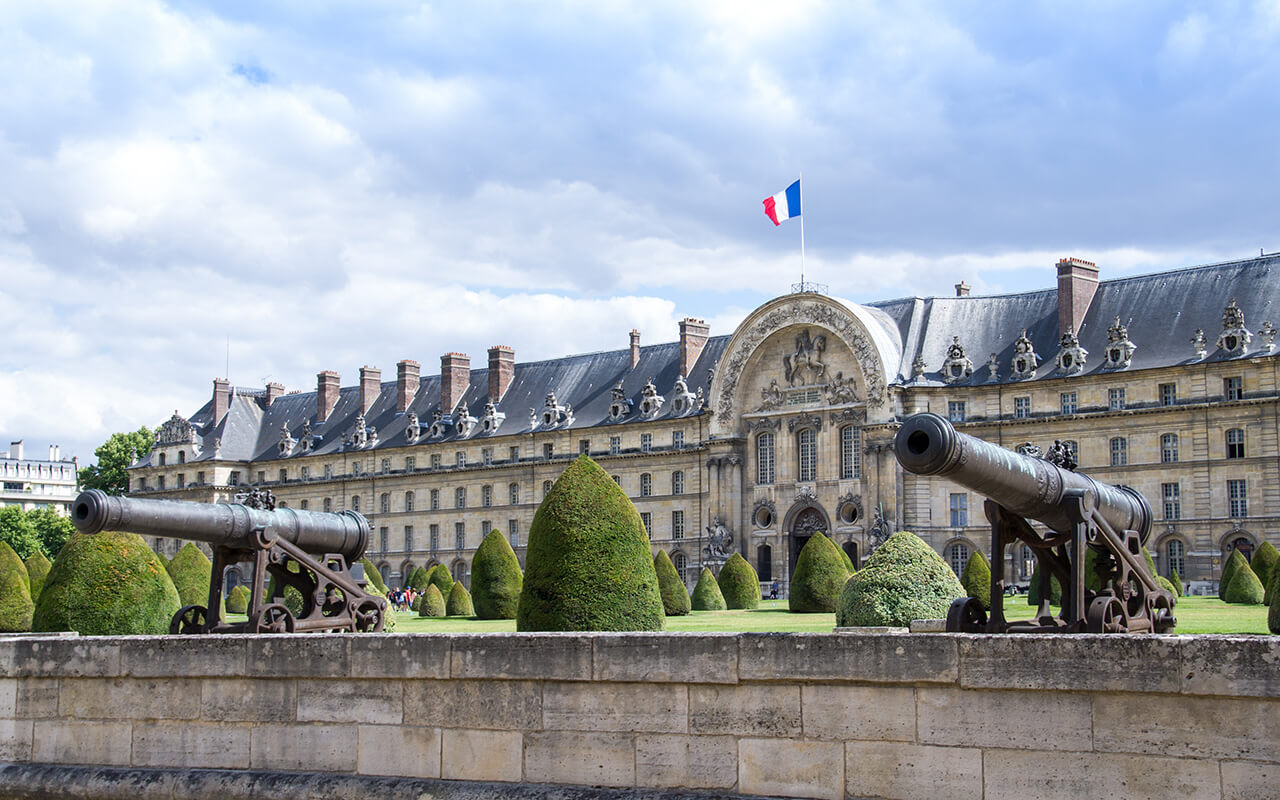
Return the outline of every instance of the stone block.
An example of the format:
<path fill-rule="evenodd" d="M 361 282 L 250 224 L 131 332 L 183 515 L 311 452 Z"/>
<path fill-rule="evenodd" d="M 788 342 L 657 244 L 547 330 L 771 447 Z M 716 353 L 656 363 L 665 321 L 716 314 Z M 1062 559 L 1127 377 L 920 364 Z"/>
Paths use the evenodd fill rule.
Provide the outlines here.
<path fill-rule="evenodd" d="M 157 767 L 176 767 L 192 769 L 246 769 L 249 765 L 250 727 L 246 725 L 205 724 L 190 722 L 139 722 L 133 726 L 132 762 L 134 766 Z"/>
<path fill-rule="evenodd" d="M 846 746 L 838 742 L 819 742 L 790 739 L 744 739 L 739 740 L 738 791 L 748 795 L 776 795 L 788 797 L 843 799 L 845 790 L 844 762 Z"/>
<path fill-rule="evenodd" d="M 523 763 L 523 735 L 517 732 L 450 728 L 442 731 L 441 777 L 452 780 L 515 782 L 521 782 Z"/>
<path fill-rule="evenodd" d="M 965 800 L 982 797 L 982 751 L 976 748 L 942 747 L 896 742 L 857 741 L 845 743 L 846 793 L 854 797 L 881 797 L 890 800 L 915 800 L 928 797 L 932 800 Z"/>
<path fill-rule="evenodd" d="M 636 736 L 636 781 L 638 786 L 658 788 L 732 789 L 737 781 L 738 764 L 737 741 L 733 736 L 699 736 L 660 734 L 646 734 Z"/>
<path fill-rule="evenodd" d="M 404 719 L 407 724 L 430 725 L 467 728 L 511 730 L 535 730 L 542 727 L 542 685 L 537 681 L 471 680 L 424 681 L 406 681 L 404 688 Z"/>
<path fill-rule="evenodd" d="M 297 681 L 289 680 L 207 678 L 201 681 L 201 717 L 206 720 L 219 721 L 289 722 L 296 719 L 296 705 Z"/>
<path fill-rule="evenodd" d="M 900 687 L 842 684 L 811 684 L 802 687 L 803 733 L 806 739 L 851 739 L 913 741 L 916 733 L 916 711 L 915 690 L 910 687 Z"/>
<path fill-rule="evenodd" d="M 386 775 L 427 778 L 439 778 L 441 773 L 441 732 L 436 728 L 394 725 L 360 725 L 358 731 L 358 749 L 357 772 L 367 775 Z"/>
<path fill-rule="evenodd" d="M 30 761 L 32 752 L 33 722 L 29 720 L 0 719 L 0 761 L 19 762 Z"/>
<path fill-rule="evenodd" d="M 451 637 L 430 635 L 391 634 L 387 635 L 353 637 L 350 642 L 350 654 L 351 676 L 357 678 L 425 679 L 442 679 L 449 678 L 451 645 Z"/>
<path fill-rule="evenodd" d="M 1093 800 L 1167 800 L 1171 798 L 1218 798 L 1222 793 L 1217 761 L 1124 754 L 1059 752 L 1047 757 L 1044 752 L 988 749 L 983 755 L 984 800 L 1077 800 L 1084 797 Z"/>
<path fill-rule="evenodd" d="M 73 764 L 93 764 L 113 766 L 129 766 L 131 755 L 132 727 L 130 722 L 87 721 L 83 720 L 60 720 L 36 720 L 33 724 L 31 760 L 37 762 Z"/>
<path fill-rule="evenodd" d="M 114 677 L 120 675 L 119 639 L 93 640 L 76 637 L 59 637 L 55 635 L 48 638 L 31 638 L 13 639 L 0 642 L 0 673 L 8 677 Z"/>
<path fill-rule="evenodd" d="M 1272 700 L 1166 695 L 1102 695 L 1093 696 L 1093 718 L 1094 746 L 1096 750 L 1200 758 L 1241 759 L 1280 762 L 1280 701 Z"/>
<path fill-rule="evenodd" d="M 250 766 L 254 769 L 295 771 L 350 772 L 357 768 L 358 732 L 355 725 L 292 725 L 262 724 L 252 726 L 250 753 Z"/>
<path fill-rule="evenodd" d="M 800 736 L 802 728 L 801 694 L 799 685 L 741 684 L 734 686 L 690 685 L 689 690 L 689 733 L 751 736 L 788 737 Z"/>
<path fill-rule="evenodd" d="M 920 619 L 910 621 L 909 630 L 912 633 L 942 633 L 946 632 L 946 619 Z"/>
<path fill-rule="evenodd" d="M 530 634 L 470 635 L 452 637 L 451 674 L 452 678 L 499 679 L 541 679 L 590 681 L 592 676 L 592 636 L 566 633 L 528 633 Z"/>
<path fill-rule="evenodd" d="M 1280 800 L 1280 764 L 1272 764 L 1244 761 L 1224 761 L 1220 763 L 1222 779 L 1222 800 Z"/>
<path fill-rule="evenodd" d="M 1181 683 L 1179 668 L 1179 638 L 1166 636 L 1073 635 L 1068 637 L 1054 634 L 1024 635 L 949 634 L 945 638 L 957 640 L 960 656 L 960 685 L 965 688 L 1018 689 L 1086 691 L 1178 692 Z"/>
<path fill-rule="evenodd" d="M 120 639 L 121 674 L 139 677 L 185 676 L 190 677 L 245 675 L 247 643 L 250 637 L 238 635 L 200 636 L 193 635 L 174 637 L 130 637 Z"/>
<path fill-rule="evenodd" d="M 1189 694 L 1280 698 L 1280 637 L 1240 636 L 1181 636 L 1181 692 Z"/>
<path fill-rule="evenodd" d="M 686 634 L 638 633 L 634 634 L 605 634 L 594 636 L 594 678 L 598 681 L 629 682 L 664 682 L 737 683 L 738 643 L 736 634 Z"/>
<path fill-rule="evenodd" d="M 818 680 L 911 683 L 930 682 L 955 683 L 958 673 L 958 659 L 955 639 L 949 636 L 897 634 L 755 634 L 740 634 L 739 679 L 744 681 L 795 680 Z"/>
<path fill-rule="evenodd" d="M 245 675 L 251 677 L 338 678 L 349 679 L 351 675 L 349 651 L 349 643 L 355 637 L 338 634 L 308 634 L 304 636 L 263 635 L 248 637 Z"/>
<path fill-rule="evenodd" d="M 82 719 L 154 719 L 163 720 L 196 719 L 200 714 L 200 679 L 187 679 L 82 678 L 61 680 L 59 710 L 61 716 Z"/>
<path fill-rule="evenodd" d="M 1090 696 L 1082 693 L 966 690 L 943 687 L 919 687 L 917 692 L 918 736 L 921 743 L 931 744 L 1047 750 L 1091 750 L 1091 714 Z"/>
<path fill-rule="evenodd" d="M 685 733 L 688 727 L 688 691 L 685 685 L 630 683 L 576 683 L 546 682 L 543 687 L 543 730 L 554 730 Z"/>
<path fill-rule="evenodd" d="M 302 722 L 351 722 L 377 724 L 400 724 L 403 720 L 402 682 L 391 680 L 304 680 L 297 682 L 297 721 Z"/>
<path fill-rule="evenodd" d="M 555 731 L 526 734 L 524 738 L 524 781 L 534 783 L 573 784 L 587 786 L 629 787 L 635 784 L 635 748 L 632 734 Z"/>
<path fill-rule="evenodd" d="M 19 681 L 15 678 L 0 678 L 0 719 L 11 719 L 17 717 L 17 698 Z"/>
<path fill-rule="evenodd" d="M 59 711 L 60 681 L 55 678 L 22 678 L 18 680 L 16 699 L 16 717 L 22 719 L 45 718 L 58 717 Z"/>

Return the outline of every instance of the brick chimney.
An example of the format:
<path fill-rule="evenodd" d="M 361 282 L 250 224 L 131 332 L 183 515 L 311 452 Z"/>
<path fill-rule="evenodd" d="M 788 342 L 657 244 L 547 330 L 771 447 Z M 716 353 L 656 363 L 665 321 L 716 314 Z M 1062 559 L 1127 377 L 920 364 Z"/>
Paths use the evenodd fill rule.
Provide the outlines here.
<path fill-rule="evenodd" d="M 218 378 L 213 380 L 213 424 L 218 425 L 226 415 L 229 409 L 230 395 L 230 384 L 228 379 L 224 378 Z"/>
<path fill-rule="evenodd" d="M 1057 264 L 1058 286 L 1058 297 L 1059 337 L 1069 328 L 1077 333 L 1097 289 L 1099 269 L 1093 262 L 1072 257 L 1060 259 Z"/>
<path fill-rule="evenodd" d="M 960 283 L 955 284 L 955 297 L 966 297 L 970 296 L 970 289 L 971 287 L 962 280 Z"/>
<path fill-rule="evenodd" d="M 317 374 L 317 422 L 321 423 L 325 422 L 335 406 L 339 397 L 340 379 L 338 372 L 326 370 Z"/>
<path fill-rule="evenodd" d="M 266 384 L 265 406 L 269 408 L 276 399 L 284 394 L 284 388 L 283 384 L 276 382 L 270 382 Z"/>
<path fill-rule="evenodd" d="M 636 329 L 630 330 L 630 365 L 633 370 L 636 367 L 640 358 L 640 332 Z"/>
<path fill-rule="evenodd" d="M 514 349 L 503 344 L 489 348 L 488 353 L 489 400 L 495 404 L 501 400 L 508 388 L 514 376 Z"/>
<path fill-rule="evenodd" d="M 397 363 L 397 403 L 396 408 L 398 412 L 402 413 L 406 411 L 412 403 L 420 383 L 420 365 L 417 361 L 405 359 Z"/>
<path fill-rule="evenodd" d="M 685 318 L 679 323 L 680 335 L 680 355 L 681 359 L 680 370 L 681 376 L 687 377 L 697 360 L 709 336 L 710 326 L 704 321 L 691 318 Z"/>
<path fill-rule="evenodd" d="M 443 413 L 448 414 L 458 405 L 469 385 L 470 377 L 470 361 L 468 355 L 459 353 L 447 353 L 441 357 L 441 407 Z"/>
<path fill-rule="evenodd" d="M 379 368 L 365 365 L 360 368 L 360 413 L 367 413 L 381 392 L 381 372 Z"/>

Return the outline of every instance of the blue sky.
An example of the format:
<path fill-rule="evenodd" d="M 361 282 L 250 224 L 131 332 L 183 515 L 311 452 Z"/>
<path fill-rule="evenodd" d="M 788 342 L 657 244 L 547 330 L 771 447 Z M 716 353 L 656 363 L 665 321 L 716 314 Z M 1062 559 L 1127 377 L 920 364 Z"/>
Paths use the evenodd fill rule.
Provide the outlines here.
<path fill-rule="evenodd" d="M 773 228 L 760 202 L 805 172 L 807 276 L 856 301 L 948 293 L 961 278 L 983 293 L 1049 287 L 1056 258 L 1072 254 L 1098 262 L 1104 279 L 1280 250 L 1276 221 L 1280 166 L 1280 0 L 1207 4 L 770 2 L 630 3 L 179 3 L 89 1 L 75 4 L 0 3 L 0 308 L 8 334 L 0 355 L 0 444 L 20 437 L 37 453 L 53 442 L 86 461 L 106 435 L 197 409 L 229 362 L 233 384 L 313 390 L 317 371 L 334 368 L 351 385 L 363 363 L 394 375 L 395 361 L 414 357 L 431 373 L 445 351 L 467 351 L 478 365 L 490 344 L 513 344 L 521 361 L 624 346 L 634 326 L 647 342 L 672 341 L 681 316 L 705 317 L 720 334 L 798 278 L 798 221 Z"/>

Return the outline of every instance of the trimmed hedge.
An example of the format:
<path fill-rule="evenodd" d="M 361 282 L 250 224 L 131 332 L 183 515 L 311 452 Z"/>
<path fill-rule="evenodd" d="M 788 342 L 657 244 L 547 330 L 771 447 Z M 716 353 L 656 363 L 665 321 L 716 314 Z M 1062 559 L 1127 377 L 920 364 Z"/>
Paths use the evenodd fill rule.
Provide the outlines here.
<path fill-rule="evenodd" d="M 665 614 L 669 616 L 681 616 L 688 615 L 691 610 L 691 603 L 689 594 L 675 567 L 666 551 L 660 549 L 654 558 L 654 565 Z"/>
<path fill-rule="evenodd" d="M 476 615 L 481 619 L 515 619 L 523 583 L 523 576 L 518 559 L 505 536 L 495 529 L 486 536 L 477 550 L 473 560 L 471 579 L 472 599 Z"/>
<path fill-rule="evenodd" d="M 430 580 L 430 573 L 423 566 L 417 566 L 411 571 L 409 576 L 406 581 L 406 586 L 420 592 L 425 589 Z"/>
<path fill-rule="evenodd" d="M 790 586 L 788 601 L 788 610 L 797 613 L 827 613 L 834 612 L 845 584 L 850 576 L 839 547 L 822 533 L 818 532 L 811 536 L 799 553 Z"/>
<path fill-rule="evenodd" d="M 975 549 L 971 555 L 960 579 L 961 583 L 969 597 L 977 599 L 985 610 L 990 611 L 991 579 L 990 563 L 980 549 Z"/>
<path fill-rule="evenodd" d="M 447 598 L 452 590 L 455 582 L 449 567 L 441 562 L 429 571 L 428 583 L 437 587 L 441 594 L 442 598 Z"/>
<path fill-rule="evenodd" d="M 247 613 L 251 597 L 251 593 L 248 587 L 244 585 L 237 585 L 227 594 L 225 602 L 225 607 L 228 613 L 243 614 Z"/>
<path fill-rule="evenodd" d="M 1263 603 L 1265 595 L 1264 589 L 1257 576 L 1249 566 L 1246 564 L 1237 568 L 1232 575 L 1224 599 L 1227 603 L 1239 604 L 1258 605 Z"/>
<path fill-rule="evenodd" d="M 709 568 L 705 567 L 701 571 L 699 579 L 691 595 L 691 609 L 697 611 L 715 611 L 726 610 L 726 602 L 715 577 Z"/>
<path fill-rule="evenodd" d="M 387 594 L 388 588 L 383 580 L 381 575 L 376 566 L 366 557 L 361 559 L 358 563 L 364 567 L 365 576 L 368 582 L 366 589 L 367 592 L 382 595 Z"/>
<path fill-rule="evenodd" d="M 141 634 L 156 635 L 168 633 L 170 621 L 181 605 L 177 590 L 167 572 L 141 537 L 130 533 L 104 531 L 95 535 L 74 534 L 54 561 L 35 607 L 32 630 L 43 632 L 74 630 L 83 635 L 120 635 Z"/>
<path fill-rule="evenodd" d="M 198 605 L 203 607 L 208 603 L 212 565 L 210 559 L 192 542 L 187 542 L 175 555 L 166 568 L 178 592 L 182 606 Z"/>
<path fill-rule="evenodd" d="M 446 602 L 446 616 L 474 617 L 475 613 L 471 596 L 461 581 L 454 583 Z"/>
<path fill-rule="evenodd" d="M 837 627 L 880 626 L 907 627 L 912 620 L 945 618 L 954 599 L 966 596 L 964 588 L 947 563 L 930 547 L 916 535 L 903 531 L 894 534 L 868 559 L 861 570 L 852 576 L 842 592 L 837 610 Z"/>
<path fill-rule="evenodd" d="M 1248 562 L 1240 551 L 1233 547 L 1231 554 L 1224 565 L 1219 581 L 1218 594 L 1219 598 L 1225 600 L 1225 596 L 1226 590 L 1230 583 L 1235 571 L 1242 565 L 1247 566 Z"/>
<path fill-rule="evenodd" d="M 23 632 L 31 630 L 34 605 L 31 596 L 30 581 L 26 567 L 13 549 L 5 541 L 0 541 L 0 632 Z"/>
<path fill-rule="evenodd" d="M 1268 586 L 1276 565 L 1280 558 L 1280 552 L 1269 542 L 1264 541 L 1255 551 L 1251 560 L 1250 565 L 1264 587 Z"/>
<path fill-rule="evenodd" d="M 1175 596 L 1182 597 L 1184 592 L 1184 587 L 1177 570 L 1173 569 L 1171 572 L 1170 582 L 1175 592 Z"/>
<path fill-rule="evenodd" d="M 419 599 L 418 613 L 420 617 L 446 617 L 446 603 L 440 592 L 439 588 L 434 584 L 429 584 Z"/>
<path fill-rule="evenodd" d="M 733 553 L 721 568 L 717 581 L 728 610 L 743 609 L 754 609 L 758 607 L 761 597 L 758 575 L 748 561 L 740 553 Z"/>
<path fill-rule="evenodd" d="M 31 592 L 31 597 L 33 601 L 38 598 L 52 564 L 43 553 L 37 552 L 29 557 L 24 563 L 28 575 Z"/>
<path fill-rule="evenodd" d="M 588 456 L 581 455 L 565 469 L 537 509 L 529 533 L 524 581 L 516 617 L 518 631 L 611 631 L 662 630 L 666 619 L 653 564 L 649 539 L 637 509 L 608 474 Z"/>

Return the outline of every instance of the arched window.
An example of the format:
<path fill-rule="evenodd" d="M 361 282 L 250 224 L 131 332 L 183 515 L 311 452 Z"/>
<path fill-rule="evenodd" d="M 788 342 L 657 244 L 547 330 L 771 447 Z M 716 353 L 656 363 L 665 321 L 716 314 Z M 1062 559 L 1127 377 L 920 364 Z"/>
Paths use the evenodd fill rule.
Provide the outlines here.
<path fill-rule="evenodd" d="M 1177 539 L 1170 539 L 1165 546 L 1166 565 L 1170 577 L 1175 570 L 1181 578 L 1185 574 L 1185 547 L 1183 542 Z"/>
<path fill-rule="evenodd" d="M 841 479 L 853 479 L 860 478 L 861 457 L 860 436 L 860 429 L 850 425 L 842 428 L 840 432 L 841 446 Z"/>
<path fill-rule="evenodd" d="M 1110 440 L 1110 466 L 1122 466 L 1127 465 L 1127 440 L 1123 437 L 1115 437 Z"/>
<path fill-rule="evenodd" d="M 413 491 L 408 491 L 405 493 L 404 504 L 404 510 L 411 513 L 414 509 L 415 496 Z"/>
<path fill-rule="evenodd" d="M 467 561 L 460 559 L 452 564 L 451 572 L 455 581 L 463 583 L 465 588 L 467 581 Z"/>
<path fill-rule="evenodd" d="M 1245 442 L 1244 431 L 1238 428 L 1227 430 L 1225 437 L 1226 439 L 1226 458 L 1230 459 L 1245 458 Z"/>
<path fill-rule="evenodd" d="M 1251 541 L 1244 537 L 1239 537 L 1231 543 L 1231 548 L 1240 551 L 1246 561 L 1251 561 L 1253 549 L 1253 545 Z"/>
<path fill-rule="evenodd" d="M 390 497 L 389 493 L 381 493 L 379 500 L 379 508 L 381 513 L 390 513 Z"/>
<path fill-rule="evenodd" d="M 1171 433 L 1161 435 L 1161 463 L 1174 463 L 1179 461 L 1179 440 L 1177 434 Z"/>
<path fill-rule="evenodd" d="M 816 434 L 813 428 L 801 430 L 797 437 L 798 451 L 798 481 L 815 481 L 817 477 L 817 459 Z"/>
<path fill-rule="evenodd" d="M 520 498 L 519 483 L 511 483 L 509 486 L 509 505 L 518 505 L 520 502 Z"/>
<path fill-rule="evenodd" d="M 947 548 L 947 560 L 953 570 L 958 577 L 962 575 L 969 559 L 970 553 L 969 547 L 965 543 L 955 542 Z"/>
<path fill-rule="evenodd" d="M 678 551 L 672 554 L 672 562 L 677 572 L 680 576 L 682 581 L 687 583 L 688 577 L 686 573 L 688 568 L 688 563 L 687 556 L 683 553 Z"/>
<path fill-rule="evenodd" d="M 775 439 L 773 434 L 769 432 L 764 432 L 758 435 L 756 445 L 757 475 L 757 484 L 766 485 L 775 483 Z"/>
<path fill-rule="evenodd" d="M 652 477 L 650 473 L 642 473 L 640 477 L 640 497 L 647 497 L 652 495 Z"/>
<path fill-rule="evenodd" d="M 331 498 L 325 497 L 322 502 L 322 508 L 324 512 L 331 512 L 332 506 Z"/>

